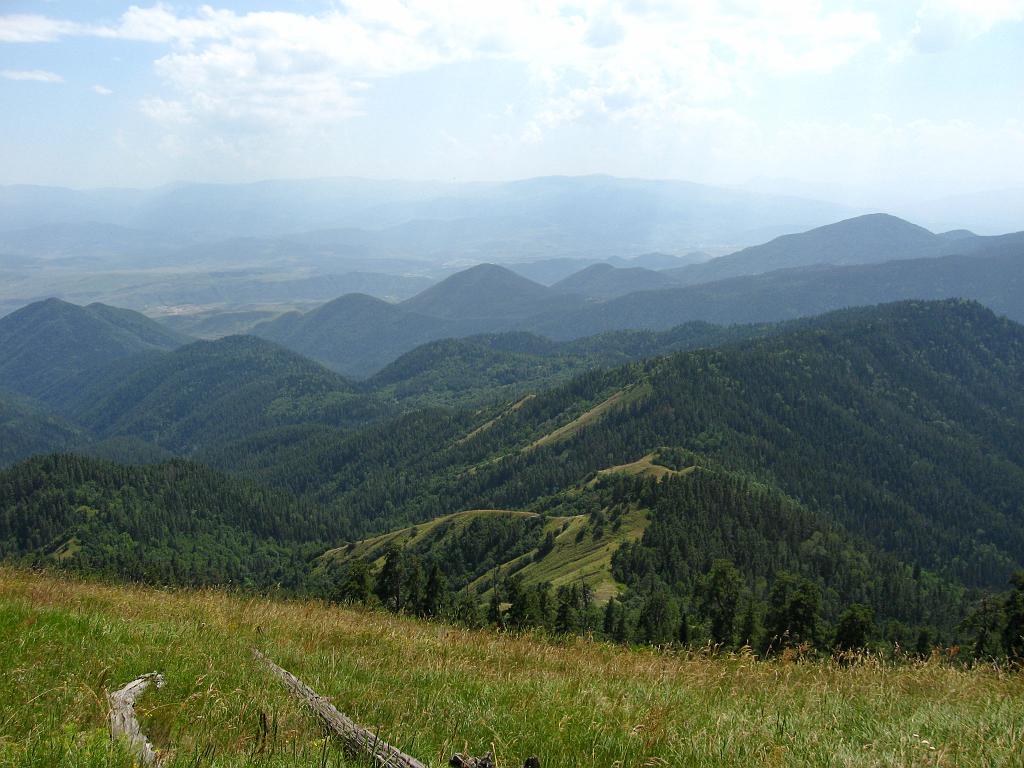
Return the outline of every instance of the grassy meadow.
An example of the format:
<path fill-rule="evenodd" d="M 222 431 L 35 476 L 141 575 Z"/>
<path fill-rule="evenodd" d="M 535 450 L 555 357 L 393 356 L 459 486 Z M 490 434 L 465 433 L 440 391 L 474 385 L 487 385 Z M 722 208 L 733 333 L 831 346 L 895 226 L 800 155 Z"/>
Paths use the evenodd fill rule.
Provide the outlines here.
<path fill-rule="evenodd" d="M 162 671 L 167 685 L 147 692 L 138 707 L 145 731 L 159 748 L 175 750 L 168 764 L 179 766 L 355 766 L 250 655 L 255 646 L 329 698 L 346 714 L 432 766 L 444 766 L 453 751 L 481 753 L 493 747 L 502 768 L 518 768 L 533 753 L 547 766 L 1024 766 L 1024 675 L 984 666 L 969 669 L 937 661 L 898 665 L 871 658 L 847 667 L 832 661 L 761 662 L 744 655 L 720 657 L 627 649 L 576 639 L 560 641 L 460 629 L 383 614 L 303 602 L 234 596 L 218 591 L 187 592 L 111 586 L 0 567 L 0 766 L 131 766 L 131 758 L 107 739 L 105 693 L 148 671 Z"/>

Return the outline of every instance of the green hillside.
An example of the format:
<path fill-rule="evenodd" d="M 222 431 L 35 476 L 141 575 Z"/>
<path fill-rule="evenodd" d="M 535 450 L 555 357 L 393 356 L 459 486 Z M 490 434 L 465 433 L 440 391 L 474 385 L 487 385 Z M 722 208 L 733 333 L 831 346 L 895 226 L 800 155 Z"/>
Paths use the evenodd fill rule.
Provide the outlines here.
<path fill-rule="evenodd" d="M 469 407 L 511 400 L 527 392 L 550 388 L 588 371 L 673 352 L 712 346 L 773 333 L 777 328 L 764 325 L 726 327 L 694 322 L 664 331 L 616 331 L 570 341 L 554 342 L 535 334 L 514 332 L 445 339 L 424 344 L 405 354 L 366 380 L 364 388 L 383 398 L 398 400 L 405 409 L 430 406 Z"/>
<path fill-rule="evenodd" d="M 197 342 L 163 355 L 137 357 L 93 375 L 77 389 L 67 393 L 59 408 L 99 437 L 134 436 L 178 453 L 193 453 L 204 448 L 264 431 L 295 424 L 328 424 L 339 427 L 351 427 L 378 419 L 384 411 L 376 401 L 358 392 L 348 381 L 303 357 L 256 337 L 234 336 L 211 342 Z"/>
<path fill-rule="evenodd" d="M 0 392 L 0 468 L 34 454 L 65 450 L 82 440 L 81 431 L 66 421 L 47 413 L 44 408 L 23 397 Z"/>
<path fill-rule="evenodd" d="M 250 655 L 255 646 L 310 684 L 343 712 L 433 768 L 444 766 L 455 751 L 480 754 L 494 747 L 503 766 L 518 767 L 528 755 L 539 755 L 542 766 L 692 766 L 696 768 L 758 768 L 836 765 L 865 768 L 881 765 L 982 767 L 1019 764 L 1023 751 L 1018 726 L 1024 716 L 1024 678 L 989 665 L 965 666 L 935 656 L 926 661 L 891 663 L 872 656 L 854 664 L 826 661 L 759 663 L 747 655 L 655 652 L 587 641 L 464 629 L 358 609 L 341 609 L 319 603 L 233 596 L 218 592 L 113 587 L 0 568 L 0 764 L 129 768 L 133 760 L 108 738 L 105 694 L 148 671 L 161 670 L 167 685 L 147 691 L 137 706 L 143 730 L 163 754 L 174 752 L 172 766 L 191 765 L 354 768 L 365 763 L 352 760 Z"/>
<path fill-rule="evenodd" d="M 173 349 L 187 343 L 188 338 L 165 327 L 136 312 L 98 304 L 82 307 L 56 299 L 49 299 L 26 306 L 0 319 L 0 388 L 41 398 L 57 382 L 141 352 Z"/>
<path fill-rule="evenodd" d="M 573 612 L 572 627 L 593 626 L 593 596 L 614 597 L 615 636 L 658 641 L 649 619 L 656 604 L 669 624 L 686 616 L 695 637 L 707 637 L 715 623 L 704 596 L 706 580 L 726 573 L 752 626 L 770 621 L 789 587 L 813 600 L 817 643 L 850 605 L 865 604 L 875 612 L 880 636 L 906 644 L 925 631 L 953 640 L 979 591 L 1000 589 L 1024 560 L 1020 502 L 1024 490 L 1024 329 L 973 303 L 951 302 L 897 304 L 847 311 L 774 329 L 745 340 L 582 374 L 557 387 L 471 410 L 423 409 L 389 419 L 375 400 L 327 370 L 259 339 L 242 337 L 199 343 L 115 367 L 112 393 L 80 418 L 97 436 L 131 438 L 193 456 L 262 486 L 278 487 L 331 523 L 297 535 L 281 556 L 293 565 L 292 588 L 332 596 L 359 562 L 378 569 L 397 546 L 405 573 L 438 571 L 463 602 L 511 604 L 512 623 L 555 627 L 556 606 Z M 22 466 L 5 499 L 53 515 L 33 498 L 36 488 L 61 495 L 68 480 L 31 463 Z M 80 519 L 55 516 L 47 542 L 12 539 L 8 553 L 46 557 L 74 538 Z M 491 348 L 543 355 L 561 347 L 525 335 L 488 340 Z M 192 546 L 190 529 L 167 524 L 173 544 L 159 557 L 172 559 Z M 251 565 L 254 584 L 277 581 L 275 566 Z M 336 551 L 323 561 L 312 558 L 331 546 Z M 109 523 L 100 538 L 119 534 Z"/>
<path fill-rule="evenodd" d="M 306 548 L 337 538 L 337 529 L 330 517 L 314 506 L 236 479 L 227 478 L 199 465 L 178 461 L 147 467 L 126 467 L 102 460 L 71 456 L 37 457 L 0 472 L 0 555 L 40 564 L 57 564 L 77 571 L 162 584 L 200 585 L 218 584 L 267 589 L 279 584 L 297 591 L 307 582 Z"/>
<path fill-rule="evenodd" d="M 907 300 L 936 300 L 963 298 L 976 301 L 1018 322 L 1024 321 L 1024 248 L 1019 237 L 1007 236 L 971 254 L 841 266 L 823 264 L 730 278 L 677 288 L 642 292 L 611 299 L 598 305 L 523 321 L 519 328 L 558 339 L 569 339 L 624 328 L 662 329 L 693 321 L 725 324 L 779 322 L 852 307 Z"/>

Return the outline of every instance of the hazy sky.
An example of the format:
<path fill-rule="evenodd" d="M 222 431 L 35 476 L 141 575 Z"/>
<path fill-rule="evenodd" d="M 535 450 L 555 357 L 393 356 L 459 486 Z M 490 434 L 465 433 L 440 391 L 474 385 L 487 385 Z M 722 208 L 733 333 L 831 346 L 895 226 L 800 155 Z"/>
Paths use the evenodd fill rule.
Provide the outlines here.
<path fill-rule="evenodd" d="M 538 175 L 602 173 L 772 187 L 782 178 L 792 190 L 838 194 L 838 186 L 880 196 L 934 197 L 964 191 L 1024 186 L 1024 0 L 895 0 L 851 2 L 736 0 L 521 2 L 514 0 L 378 0 L 128 4 L 85 0 L 0 0 L 0 183 L 149 186 L 179 179 L 233 181 L 263 178 L 347 175 L 457 180 L 518 178 Z"/>

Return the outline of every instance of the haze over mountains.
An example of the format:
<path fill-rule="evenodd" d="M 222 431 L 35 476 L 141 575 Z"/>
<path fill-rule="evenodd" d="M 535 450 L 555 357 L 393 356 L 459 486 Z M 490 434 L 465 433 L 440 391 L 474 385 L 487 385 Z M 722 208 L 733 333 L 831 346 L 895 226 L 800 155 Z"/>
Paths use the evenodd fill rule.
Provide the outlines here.
<path fill-rule="evenodd" d="M 505 264 L 455 257 L 442 268 L 430 253 L 450 236 L 471 244 L 474 233 L 502 231 L 487 218 L 492 199 L 441 201 L 414 185 L 374 214 L 385 218 L 404 206 L 437 214 L 469 205 L 481 219 L 399 225 L 382 238 L 335 228 L 279 240 L 256 238 L 202 242 L 209 232 L 168 232 L 153 261 L 183 254 L 179 275 L 155 270 L 103 288 L 133 296 L 174 297 L 180 286 L 205 303 L 145 314 L 96 302 L 83 306 L 52 298 L 30 303 L 0 318 L 0 464 L 52 451 L 93 456 L 31 459 L 1 475 L 20 491 L 3 520 L 42 514 L 49 539 L 42 543 L 14 523 L 3 547 L 43 561 L 74 549 L 79 567 L 101 561 L 123 576 L 138 562 L 173 581 L 183 552 L 202 550 L 203 568 L 265 584 L 286 571 L 289 584 L 308 585 L 385 544 L 339 540 L 390 532 L 423 558 L 441 557 L 453 582 L 482 598 L 487 573 L 568 584 L 584 569 L 592 586 L 640 604 L 661 583 L 677 600 L 691 603 L 713 558 L 728 557 L 756 600 L 780 569 L 794 569 L 825 590 L 827 614 L 860 600 L 894 623 L 951 633 L 965 593 L 998 585 L 1024 558 L 1017 500 L 1024 495 L 1021 413 L 1024 301 L 1024 233 L 981 237 L 965 230 L 938 234 L 888 214 L 863 215 L 784 235 L 716 258 L 635 240 L 636 251 L 594 252 L 577 260 L 553 236 L 551 252 L 530 260 L 513 248 Z M 7 233 L 9 243 L 34 241 L 41 250 L 7 259 L 13 285 L 102 263 L 109 270 L 140 242 L 116 227 L 90 225 L 79 255 L 59 255 L 75 231 L 62 227 Z M 130 525 L 139 537 L 156 517 L 174 524 L 129 554 L 117 531 L 123 493 L 145 501 Z M 628 210 L 621 186 L 600 181 L 581 200 Z M 172 496 L 174 476 L 205 490 L 195 517 Z M 396 272 L 317 272 L 348 248 L 347 264 L 379 263 Z M 217 505 L 237 509 L 253 493 L 256 521 L 222 517 Z M 267 202 L 261 191 L 236 203 L 238 220 Z M 284 518 L 294 520 L 295 539 L 265 535 Z M 79 515 L 98 487 L 111 508 Z M 69 500 L 67 515 L 46 511 L 47 493 Z M 185 195 L 173 216 L 203 218 Z M 571 227 L 585 228 L 585 212 L 563 213 Z M 401 239 L 414 233 L 422 250 L 413 255 Z M 223 256 L 235 261 L 223 273 L 208 268 Z M 201 543 L 215 529 L 223 545 Z M 837 444 L 853 447 L 837 461 Z M 296 261 L 273 268 L 287 252 Z M 524 202 L 518 214 L 539 213 Z M 104 251 L 107 235 L 121 242 Z"/>

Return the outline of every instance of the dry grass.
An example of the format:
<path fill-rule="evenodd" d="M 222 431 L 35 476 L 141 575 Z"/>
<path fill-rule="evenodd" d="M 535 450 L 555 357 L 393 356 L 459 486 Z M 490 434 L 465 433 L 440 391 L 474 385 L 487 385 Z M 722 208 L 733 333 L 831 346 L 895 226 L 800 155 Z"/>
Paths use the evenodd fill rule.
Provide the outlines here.
<path fill-rule="evenodd" d="M 159 746 L 175 745 L 180 765 L 350 765 L 251 659 L 248 651 L 254 644 L 300 676 L 350 715 L 432 765 L 443 766 L 451 752 L 467 745 L 476 752 L 494 745 L 503 767 L 518 766 L 526 755 L 539 754 L 545 766 L 1014 766 L 1024 765 L 1024 678 L 993 668 L 964 669 L 933 662 L 900 666 L 872 658 L 848 668 L 832 662 L 764 663 L 743 655 L 717 658 L 623 649 L 578 639 L 556 644 L 539 638 L 470 631 L 356 610 L 341 610 L 313 603 L 244 598 L 213 591 L 185 592 L 113 587 L 0 568 L 0 765 L 130 765 L 105 739 L 103 691 L 153 669 L 166 673 L 168 686 L 143 698 L 143 723 Z"/>

